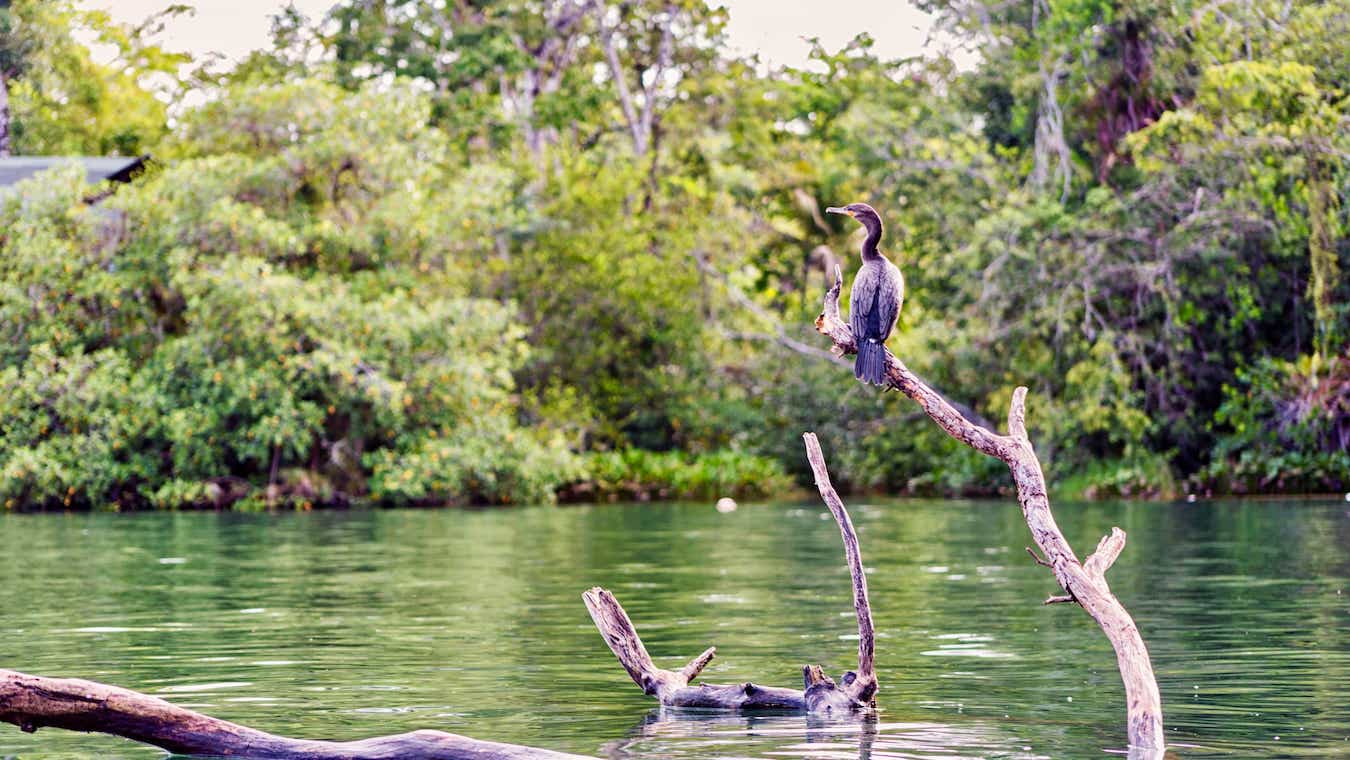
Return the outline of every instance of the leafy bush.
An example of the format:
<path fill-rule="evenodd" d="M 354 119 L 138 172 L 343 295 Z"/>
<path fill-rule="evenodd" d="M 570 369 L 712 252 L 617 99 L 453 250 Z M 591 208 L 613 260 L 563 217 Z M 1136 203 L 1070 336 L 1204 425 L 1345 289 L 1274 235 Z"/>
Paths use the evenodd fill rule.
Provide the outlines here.
<path fill-rule="evenodd" d="M 1223 492 L 1258 492 L 1276 490 L 1329 491 L 1340 492 L 1350 488 L 1350 355 L 1334 357 L 1324 363 L 1314 354 L 1292 362 L 1266 358 L 1239 372 L 1237 384 L 1224 387 L 1225 398 L 1216 415 L 1216 432 L 1220 433 L 1212 462 L 1197 478 L 1197 485 Z"/>
<path fill-rule="evenodd" d="M 590 453 L 584 460 L 586 479 L 568 489 L 566 496 L 572 499 L 620 499 L 680 498 L 761 497 L 785 494 L 793 485 L 777 460 L 730 450 L 722 450 L 693 455 L 675 451 L 657 452 L 630 448 L 622 450 Z"/>
<path fill-rule="evenodd" d="M 513 430 L 506 426 L 504 430 L 479 430 L 468 436 L 463 429 L 457 430 L 453 439 L 442 438 L 433 430 L 427 437 L 409 442 L 397 450 L 384 449 L 366 456 L 371 473 L 370 486 L 372 498 L 395 503 L 550 503 L 563 482 L 580 479 L 585 471 L 583 461 L 572 454 L 559 439 L 541 440 L 531 431 Z"/>
<path fill-rule="evenodd" d="M 397 502 L 462 501 L 549 501 L 559 484 L 577 478 L 577 460 L 560 442 L 519 426 L 513 373 L 530 354 L 511 304 L 468 296 L 457 271 L 456 247 L 474 246 L 473 209 L 451 226 L 440 215 L 478 174 L 457 175 L 434 164 L 441 136 L 424 125 L 427 115 L 406 91 L 349 93 L 301 83 L 249 92 L 214 104 L 189 120 L 188 133 L 239 152 L 185 161 L 93 208 L 82 201 L 89 193 L 77 169 L 64 169 L 23 184 L 0 203 L 0 380 L 9 391 L 0 402 L 0 496 L 9 507 L 62 506 L 123 507 L 336 502 L 368 497 Z M 447 194 L 445 202 L 405 203 L 409 186 Z"/>

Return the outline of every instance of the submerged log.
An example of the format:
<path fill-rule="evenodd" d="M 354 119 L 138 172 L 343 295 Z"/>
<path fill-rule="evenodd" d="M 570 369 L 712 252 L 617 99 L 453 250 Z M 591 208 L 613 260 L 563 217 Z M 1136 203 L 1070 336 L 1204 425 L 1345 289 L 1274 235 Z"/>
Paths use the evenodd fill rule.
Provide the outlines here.
<path fill-rule="evenodd" d="M 347 742 L 292 739 L 278 736 L 188 710 L 158 698 L 118 687 L 84 680 L 36 676 L 0 669 L 0 721 L 13 724 L 30 733 L 44 727 L 110 734 L 159 747 L 175 754 L 253 758 L 259 760 L 507 760 L 586 760 L 579 756 L 519 745 L 484 741 L 432 729 Z"/>
<path fill-rule="evenodd" d="M 1028 438 L 1025 422 L 1026 387 L 1015 389 L 1008 416 L 1008 435 L 1000 435 L 969 421 L 887 350 L 886 385 L 912 397 L 947 434 L 971 447 L 1008 465 L 1015 483 L 1024 518 L 1045 559 L 1030 551 L 1034 560 L 1051 570 L 1066 595 L 1048 597 L 1044 604 L 1077 603 L 1100 625 L 1113 647 L 1126 692 L 1128 740 L 1132 751 L 1159 752 L 1165 747 L 1160 695 L 1147 650 L 1132 618 L 1111 591 L 1104 575 L 1124 548 L 1126 535 L 1115 527 L 1086 561 L 1080 562 L 1054 520 L 1040 463 Z M 840 355 L 856 353 L 856 343 L 849 325 L 840 318 L 839 301 L 843 278 L 837 269 L 834 285 L 826 293 L 823 312 L 816 318 L 816 329 L 833 341 L 833 350 Z"/>
<path fill-rule="evenodd" d="M 690 685 L 716 654 L 711 646 L 676 672 L 656 667 L 624 609 L 611 592 L 596 586 L 583 594 L 583 600 L 600 633 L 631 678 L 646 694 L 656 697 L 663 706 L 729 709 L 743 711 L 766 710 L 802 711 L 815 714 L 842 714 L 870 711 L 875 705 L 877 682 L 874 667 L 875 638 L 866 583 L 856 535 L 850 517 L 831 484 L 818 441 L 813 433 L 804 434 L 809 459 L 821 496 L 839 525 L 851 576 L 855 611 L 859 630 L 858 670 L 845 673 L 838 684 L 816 664 L 803 667 L 803 690 L 764 686 L 749 682 L 727 685 Z"/>

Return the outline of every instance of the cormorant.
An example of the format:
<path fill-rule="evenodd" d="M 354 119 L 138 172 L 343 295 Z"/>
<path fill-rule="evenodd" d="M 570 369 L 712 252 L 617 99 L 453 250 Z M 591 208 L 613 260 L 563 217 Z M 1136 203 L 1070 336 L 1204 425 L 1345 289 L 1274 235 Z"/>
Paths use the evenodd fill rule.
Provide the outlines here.
<path fill-rule="evenodd" d="M 851 292 L 849 323 L 857 345 L 854 376 L 866 383 L 884 386 L 886 370 L 884 343 L 896 325 L 904 294 L 904 279 L 898 268 L 877 250 L 877 244 L 882 237 L 883 225 L 877 213 L 869 204 L 855 203 L 844 207 L 828 207 L 826 213 L 846 214 L 861 223 L 868 233 L 861 250 L 862 264 L 855 277 Z"/>

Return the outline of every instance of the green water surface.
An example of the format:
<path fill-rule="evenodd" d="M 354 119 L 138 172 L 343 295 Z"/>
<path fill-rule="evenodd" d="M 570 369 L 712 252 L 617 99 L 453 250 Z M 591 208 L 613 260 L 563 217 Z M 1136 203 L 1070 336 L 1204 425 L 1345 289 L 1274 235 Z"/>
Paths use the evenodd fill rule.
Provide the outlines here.
<path fill-rule="evenodd" d="M 1088 758 L 1109 756 L 1124 746 L 1124 699 L 1111 648 L 1087 615 L 1070 605 L 1040 606 L 1055 584 L 1025 553 L 1028 532 L 1013 502 L 853 502 L 878 630 L 879 718 L 871 723 L 825 723 L 800 716 L 755 717 L 660 710 L 629 681 L 593 627 L 579 596 L 590 585 L 606 585 L 623 601 L 659 665 L 676 667 L 710 644 L 719 647 L 706 679 L 797 686 L 802 664 L 821 663 L 836 676 L 856 662 L 856 630 L 838 530 L 818 503 L 749 505 L 725 515 L 702 503 L 469 511 L 368 511 L 262 515 L 201 513 L 0 515 L 0 668 L 93 679 L 144 691 L 220 717 L 289 735 L 344 740 L 426 727 L 609 758 Z M 1128 531 L 1130 542 L 1108 579 L 1143 631 L 1159 676 L 1170 742 L 1177 757 L 1350 757 L 1350 504 L 1331 499 L 1183 504 L 1057 503 L 1057 518 L 1082 555 L 1114 524 Z M 0 723 L 0 758 L 161 757 L 162 752 L 114 738 L 43 729 L 32 736 Z"/>

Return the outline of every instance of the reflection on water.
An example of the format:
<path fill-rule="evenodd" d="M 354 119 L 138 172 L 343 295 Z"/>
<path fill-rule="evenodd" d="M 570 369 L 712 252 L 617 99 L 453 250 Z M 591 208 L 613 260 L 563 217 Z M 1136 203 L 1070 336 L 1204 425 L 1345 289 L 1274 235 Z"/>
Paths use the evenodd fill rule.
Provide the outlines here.
<path fill-rule="evenodd" d="M 0 515 L 0 667 L 99 680 L 138 689 L 214 715 L 293 735 L 341 740 L 427 727 L 614 758 L 1067 758 L 1121 752 L 1124 728 L 1123 694 L 1110 647 L 1088 617 L 1068 606 L 1040 607 L 1054 581 L 1025 556 L 1026 529 L 1013 503 L 913 502 L 851 504 L 860 533 L 877 624 L 881 714 L 872 722 L 827 723 L 792 715 L 754 717 L 657 709 L 628 679 L 594 629 L 579 597 L 597 583 L 613 590 L 635 620 L 658 664 L 675 668 L 712 643 L 720 655 L 705 672 L 709 681 L 796 685 L 803 663 L 820 663 L 837 676 L 857 652 L 847 574 L 836 528 L 817 504 L 747 506 L 721 514 L 708 505 L 656 505 L 478 511 L 403 511 L 300 514 Z M 1177 757 L 1350 757 L 1350 516 L 1344 503 L 1325 501 L 1198 504 L 1059 504 L 1056 513 L 1072 543 L 1086 552 L 1112 524 L 1126 529 L 1131 541 L 1108 578 L 1140 625 L 1158 671 L 1172 749 Z M 161 757 L 160 752 L 115 739 L 44 730 L 33 736 L 0 725 L 0 758 Z"/>
<path fill-rule="evenodd" d="M 829 720 L 812 716 L 788 715 L 739 715 L 720 712 L 657 707 L 648 713 L 623 739 L 605 744 L 599 753 L 604 757 L 656 759 L 694 757 L 793 757 L 848 760 L 898 758 L 962 760 L 992 756 L 1008 758 L 1046 758 L 1026 746 L 1016 748 L 1014 738 L 998 728 L 977 721 L 962 724 L 885 722 L 875 716 L 862 720 L 843 719 Z"/>

